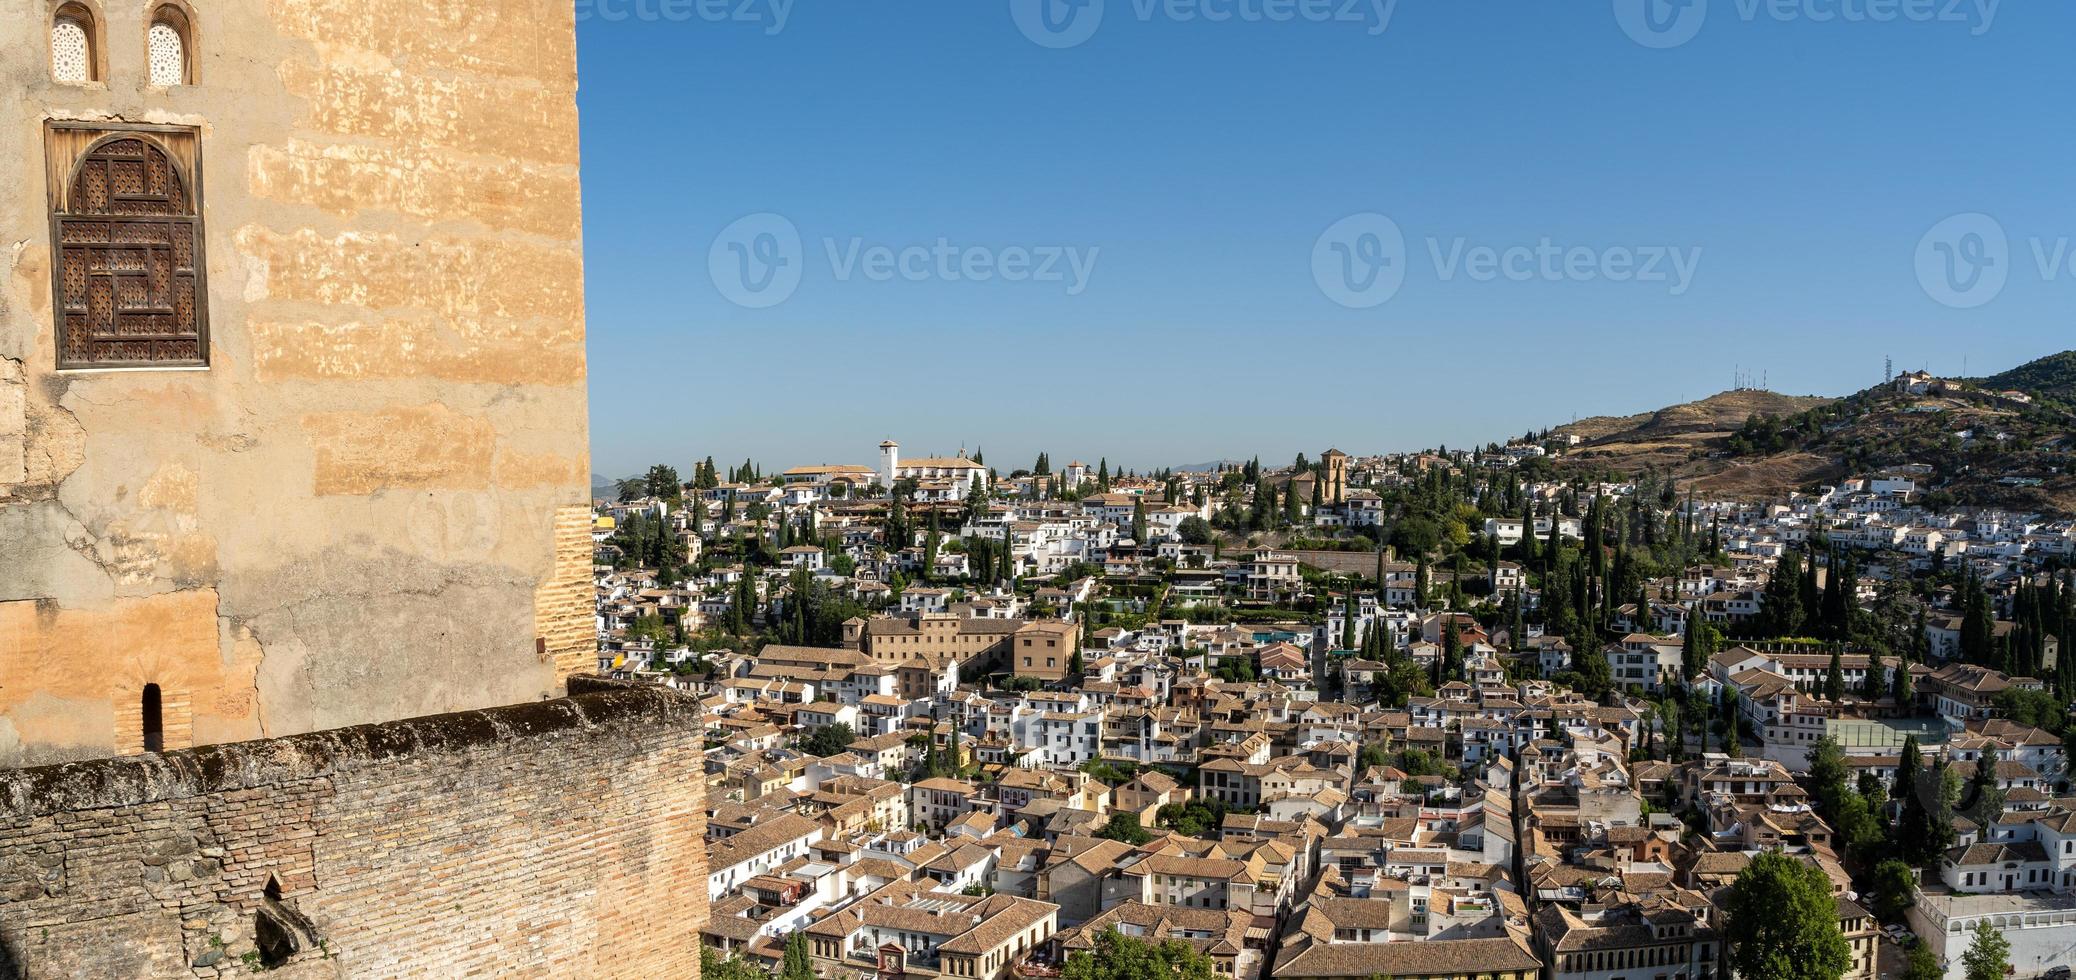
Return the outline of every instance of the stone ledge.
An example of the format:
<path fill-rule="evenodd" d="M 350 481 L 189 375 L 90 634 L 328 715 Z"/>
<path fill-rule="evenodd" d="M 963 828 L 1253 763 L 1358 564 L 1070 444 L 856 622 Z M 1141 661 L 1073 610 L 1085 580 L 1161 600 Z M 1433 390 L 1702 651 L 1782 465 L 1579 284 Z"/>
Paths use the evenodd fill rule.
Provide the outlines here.
<path fill-rule="evenodd" d="M 570 697 L 259 740 L 212 745 L 164 753 L 119 757 L 0 771 L 0 822 L 20 821 L 61 812 L 122 807 L 264 787 L 344 773 L 406 759 L 418 761 L 443 755 L 456 756 L 534 739 L 626 728 L 645 733 L 675 721 L 698 725 L 700 705 L 690 696 L 659 687 L 623 685 L 573 676 Z"/>

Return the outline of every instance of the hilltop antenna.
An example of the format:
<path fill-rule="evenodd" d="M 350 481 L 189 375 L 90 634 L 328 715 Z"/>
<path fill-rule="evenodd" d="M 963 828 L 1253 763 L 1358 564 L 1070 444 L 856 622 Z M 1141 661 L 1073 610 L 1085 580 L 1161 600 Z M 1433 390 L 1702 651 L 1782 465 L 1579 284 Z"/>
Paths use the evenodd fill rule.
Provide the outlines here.
<path fill-rule="evenodd" d="M 1895 376 L 1892 357 L 1885 356 L 1884 382 L 1892 381 Z"/>

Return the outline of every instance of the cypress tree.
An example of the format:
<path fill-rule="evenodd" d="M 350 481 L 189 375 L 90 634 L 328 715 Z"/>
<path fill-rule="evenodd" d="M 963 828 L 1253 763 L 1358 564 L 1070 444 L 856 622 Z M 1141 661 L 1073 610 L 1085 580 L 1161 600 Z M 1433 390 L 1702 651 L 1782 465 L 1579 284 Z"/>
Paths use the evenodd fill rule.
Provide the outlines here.
<path fill-rule="evenodd" d="M 1690 683 L 1701 673 L 1705 659 L 1701 654 L 1698 630 L 1699 623 L 1694 621 L 1700 617 L 1690 615 L 1690 620 L 1682 639 L 1681 661 L 1683 678 Z"/>
<path fill-rule="evenodd" d="M 1356 595 L 1352 587 L 1344 596 L 1343 627 L 1341 641 L 1341 650 L 1353 650 L 1356 645 L 1358 610 Z"/>
<path fill-rule="evenodd" d="M 1740 704 L 1740 697 L 1736 688 L 1724 688 L 1724 715 L 1726 727 L 1725 752 L 1731 758 L 1742 758 Z"/>
<path fill-rule="evenodd" d="M 1797 635 L 1803 622 L 1800 582 L 1802 576 L 1800 556 L 1792 551 L 1783 554 L 1763 592 L 1763 617 L 1766 623 L 1768 636 L 1783 637 Z"/>
<path fill-rule="evenodd" d="M 1980 581 L 1974 574 L 1971 566 L 1964 583 L 1965 610 L 1960 638 L 1962 659 L 1969 663 L 1986 666 L 1995 666 L 1994 617 L 1987 594 Z"/>
<path fill-rule="evenodd" d="M 1521 561 L 1525 569 L 1536 567 L 1537 559 L 1537 540 L 1534 527 L 1534 511 L 1532 502 L 1524 502 L 1521 515 L 1522 531 L 1519 546 L 1521 550 Z"/>
<path fill-rule="evenodd" d="M 1871 702 L 1879 700 L 1888 689 L 1883 676 L 1884 668 L 1884 658 L 1877 652 L 1869 654 L 1869 661 L 1862 680 L 1860 695 L 1864 700 Z"/>

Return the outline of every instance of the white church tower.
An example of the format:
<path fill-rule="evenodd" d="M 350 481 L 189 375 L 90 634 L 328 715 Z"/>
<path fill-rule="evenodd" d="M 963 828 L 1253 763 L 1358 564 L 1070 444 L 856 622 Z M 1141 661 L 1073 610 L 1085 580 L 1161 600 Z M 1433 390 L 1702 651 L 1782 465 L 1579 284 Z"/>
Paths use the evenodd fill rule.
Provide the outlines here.
<path fill-rule="evenodd" d="M 896 475 L 899 464 L 899 445 L 890 439 L 880 443 L 881 456 L 881 467 L 880 482 L 891 492 L 896 483 Z"/>

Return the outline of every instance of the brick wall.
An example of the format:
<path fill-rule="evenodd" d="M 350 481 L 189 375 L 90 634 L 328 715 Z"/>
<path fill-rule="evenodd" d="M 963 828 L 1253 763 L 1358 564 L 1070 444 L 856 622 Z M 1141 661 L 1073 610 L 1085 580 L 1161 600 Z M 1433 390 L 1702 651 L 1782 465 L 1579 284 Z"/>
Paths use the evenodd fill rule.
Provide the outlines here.
<path fill-rule="evenodd" d="M 557 508 L 553 521 L 554 563 L 550 578 L 536 591 L 535 612 L 540 639 L 559 679 L 596 670 L 598 653 L 594 586 L 591 577 L 595 547 L 591 537 L 593 514 L 588 504 Z"/>
<path fill-rule="evenodd" d="M 575 678 L 572 696 L 551 701 L 166 753 L 0 772 L 0 977 L 242 976 L 258 963 L 260 922 L 285 923 L 300 948 L 272 976 L 482 976 L 697 977 L 697 938 L 708 904 L 697 704 L 659 688 L 611 688 Z"/>

